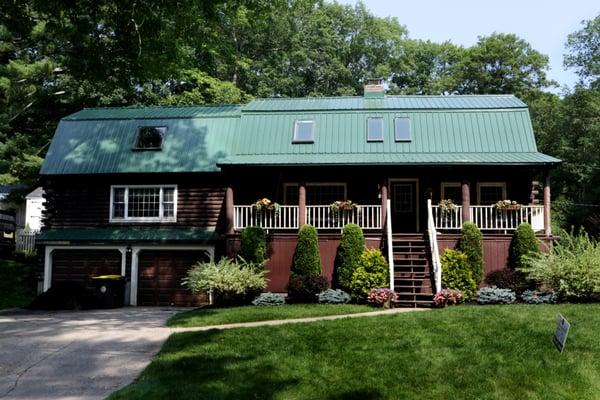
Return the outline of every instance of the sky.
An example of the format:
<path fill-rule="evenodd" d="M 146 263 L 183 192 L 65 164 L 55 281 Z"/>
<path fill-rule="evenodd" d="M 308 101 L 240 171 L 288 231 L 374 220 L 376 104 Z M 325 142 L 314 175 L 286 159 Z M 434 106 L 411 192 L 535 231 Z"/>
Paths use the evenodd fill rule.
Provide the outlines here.
<path fill-rule="evenodd" d="M 577 80 L 575 71 L 563 69 L 563 58 L 567 35 L 582 28 L 581 21 L 592 19 L 600 13 L 600 0 L 494 0 L 363 0 L 368 9 L 376 15 L 382 17 L 390 16 L 397 17 L 400 23 L 408 29 L 410 38 L 441 42 L 449 40 L 456 44 L 470 46 L 477 42 L 477 37 L 489 35 L 494 32 L 503 33 L 513 33 L 529 42 L 536 50 L 550 57 L 550 70 L 547 77 L 556 81 L 563 87 L 573 87 Z M 337 0 L 344 4 L 355 4 L 357 0 Z"/>

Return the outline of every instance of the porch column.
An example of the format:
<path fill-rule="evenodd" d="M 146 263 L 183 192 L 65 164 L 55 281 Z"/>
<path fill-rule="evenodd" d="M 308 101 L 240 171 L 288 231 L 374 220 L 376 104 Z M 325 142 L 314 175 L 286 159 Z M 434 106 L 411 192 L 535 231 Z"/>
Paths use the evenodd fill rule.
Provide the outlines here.
<path fill-rule="evenodd" d="M 298 193 L 299 216 L 299 227 L 302 227 L 305 223 L 306 225 L 306 188 L 304 182 L 301 182 L 298 187 L 299 192 Z"/>
<path fill-rule="evenodd" d="M 551 236 L 551 199 L 550 180 L 550 176 L 549 171 L 546 171 L 544 179 L 544 186 L 543 193 L 544 197 L 543 201 L 544 209 L 544 228 L 545 236 L 547 237 Z"/>
<path fill-rule="evenodd" d="M 225 195 L 226 215 L 226 234 L 234 234 L 234 208 L 233 189 L 230 184 L 226 189 Z"/>
<path fill-rule="evenodd" d="M 381 223 L 383 229 L 386 225 L 387 205 L 388 195 L 388 191 L 387 182 L 383 181 L 381 185 L 380 191 L 381 203 Z"/>
<path fill-rule="evenodd" d="M 462 191 L 462 222 L 471 222 L 470 209 L 470 186 L 469 181 L 463 180 L 461 185 Z"/>

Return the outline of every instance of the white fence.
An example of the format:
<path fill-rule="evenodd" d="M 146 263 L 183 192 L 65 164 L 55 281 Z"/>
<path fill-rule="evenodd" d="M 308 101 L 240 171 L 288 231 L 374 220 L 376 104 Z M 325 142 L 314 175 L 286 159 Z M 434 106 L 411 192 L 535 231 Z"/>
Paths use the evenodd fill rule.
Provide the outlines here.
<path fill-rule="evenodd" d="M 35 251 L 36 237 L 39 232 L 37 231 L 32 231 L 20 229 L 15 232 L 15 247 L 16 251 L 20 251 L 31 252 Z"/>
<path fill-rule="evenodd" d="M 271 211 L 262 211 L 258 212 L 251 206 L 234 206 L 234 228 L 237 230 L 250 226 L 259 226 L 265 229 L 298 229 L 299 225 L 299 210 L 298 206 L 280 206 L 279 212 Z"/>
<path fill-rule="evenodd" d="M 539 231 L 544 229 L 544 210 L 543 206 L 534 205 L 536 206 L 522 206 L 518 209 L 514 210 L 497 210 L 492 206 L 470 206 L 470 219 L 474 223 L 482 230 L 493 231 L 502 231 L 515 230 L 522 223 L 529 223 L 532 227 L 534 231 Z M 439 209 L 439 206 L 432 206 L 433 217 L 436 228 L 442 230 L 460 230 L 462 227 L 462 208 L 459 206 L 453 211 Z"/>
<path fill-rule="evenodd" d="M 334 212 L 329 205 L 315 205 L 313 206 L 306 206 L 306 223 L 312 225 L 317 229 L 341 229 L 347 224 L 351 223 L 359 225 L 363 229 L 382 229 L 381 212 L 381 205 L 361 205 L 357 208 L 352 210 Z"/>

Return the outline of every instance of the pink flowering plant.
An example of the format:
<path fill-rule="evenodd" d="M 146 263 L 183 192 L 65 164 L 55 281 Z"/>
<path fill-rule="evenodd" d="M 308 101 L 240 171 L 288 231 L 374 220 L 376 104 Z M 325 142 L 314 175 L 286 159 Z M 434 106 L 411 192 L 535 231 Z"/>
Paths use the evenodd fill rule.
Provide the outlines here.
<path fill-rule="evenodd" d="M 443 308 L 449 305 L 455 305 L 459 304 L 463 301 L 464 297 L 463 292 L 459 290 L 449 289 L 443 289 L 434 296 L 433 302 L 436 307 Z"/>
<path fill-rule="evenodd" d="M 391 306 L 391 304 L 398 299 L 398 295 L 393 291 L 387 288 L 373 288 L 369 293 L 367 297 L 367 301 L 372 304 L 379 306 Z"/>

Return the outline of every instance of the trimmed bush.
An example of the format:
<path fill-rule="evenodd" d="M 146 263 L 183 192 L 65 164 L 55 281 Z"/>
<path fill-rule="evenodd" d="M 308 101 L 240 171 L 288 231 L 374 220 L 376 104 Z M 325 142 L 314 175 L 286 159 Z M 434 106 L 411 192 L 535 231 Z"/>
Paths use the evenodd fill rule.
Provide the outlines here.
<path fill-rule="evenodd" d="M 246 261 L 260 264 L 264 264 L 267 258 L 267 247 L 265 231 L 261 227 L 255 226 L 243 228 L 241 235 L 240 256 Z"/>
<path fill-rule="evenodd" d="M 531 304 L 552 304 L 557 302 L 557 298 L 556 294 L 552 291 L 542 291 L 526 290 L 521 294 L 521 299 L 524 303 Z"/>
<path fill-rule="evenodd" d="M 483 249 L 483 240 L 481 232 L 477 226 L 470 222 L 465 222 L 463 225 L 457 249 L 466 255 L 471 269 L 473 279 L 474 279 L 477 285 L 482 281 L 484 272 Z"/>
<path fill-rule="evenodd" d="M 336 255 L 334 281 L 337 286 L 345 289 L 349 288 L 352 278 L 353 273 L 358 267 L 362 253 L 365 249 L 365 241 L 362 229 L 357 224 L 347 224 L 344 228 L 339 247 Z"/>
<path fill-rule="evenodd" d="M 510 289 L 519 294 L 531 286 L 530 282 L 527 281 L 527 277 L 523 272 L 505 268 L 504 269 L 491 272 L 486 275 L 485 282 L 487 285 L 502 288 Z"/>
<path fill-rule="evenodd" d="M 292 273 L 297 275 L 308 276 L 319 276 L 322 272 L 322 268 L 319 249 L 317 231 L 312 225 L 306 224 L 300 228 L 298 235 L 298 240 L 293 258 Z"/>
<path fill-rule="evenodd" d="M 351 296 L 347 293 L 342 290 L 338 289 L 334 290 L 335 289 L 327 289 L 317 295 L 318 302 L 324 304 L 346 304 L 351 300 Z"/>
<path fill-rule="evenodd" d="M 451 249 L 446 249 L 441 257 L 442 273 L 442 284 L 445 289 L 452 289 L 462 291 L 465 300 L 470 300 L 475 297 L 478 286 L 472 275 L 472 270 L 466 255 L 460 251 Z"/>
<path fill-rule="evenodd" d="M 508 289 L 504 289 L 493 287 L 486 287 L 488 288 L 483 288 L 478 291 L 478 297 L 477 302 L 480 304 L 513 304 L 516 300 L 516 295 L 512 290 Z"/>
<path fill-rule="evenodd" d="M 252 301 L 252 304 L 256 306 L 276 306 L 285 304 L 286 297 L 284 294 L 267 292 L 268 293 L 262 293 Z"/>
<path fill-rule="evenodd" d="M 540 253 L 539 247 L 539 243 L 531 226 L 526 223 L 521 223 L 515 231 L 512 238 L 509 250 L 509 258 L 508 262 L 510 267 L 515 268 L 522 268 L 522 257 L 531 253 Z"/>
<path fill-rule="evenodd" d="M 388 264 L 386 260 L 379 249 L 365 249 L 361 256 L 358 268 L 353 273 L 350 285 L 350 289 L 353 297 L 359 300 L 365 300 L 372 289 L 377 288 L 385 287 L 389 285 L 389 277 Z"/>
<path fill-rule="evenodd" d="M 292 274 L 288 284 L 288 295 L 291 302 L 306 303 L 313 303 L 317 301 L 317 295 L 325 290 L 328 285 L 327 279 L 320 275 L 302 275 Z"/>

